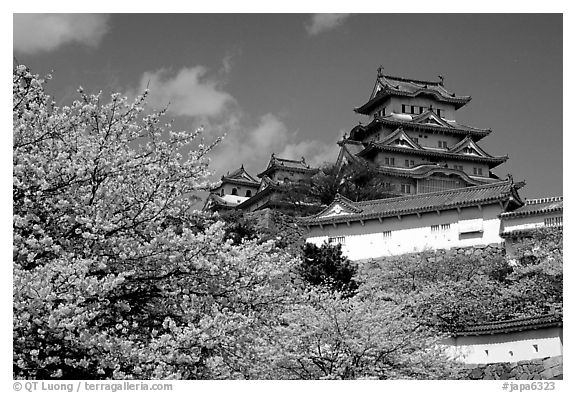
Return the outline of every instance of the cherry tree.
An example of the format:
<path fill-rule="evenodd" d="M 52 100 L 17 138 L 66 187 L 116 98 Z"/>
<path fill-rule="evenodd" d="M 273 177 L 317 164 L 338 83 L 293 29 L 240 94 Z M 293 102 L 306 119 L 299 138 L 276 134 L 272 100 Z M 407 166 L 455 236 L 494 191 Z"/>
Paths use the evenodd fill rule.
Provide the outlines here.
<path fill-rule="evenodd" d="M 402 303 L 388 301 L 386 291 L 375 287 L 370 280 L 361 280 L 356 294 L 348 297 L 306 284 L 298 274 L 301 258 L 259 236 L 242 239 L 230 237 L 222 220 L 193 211 L 195 192 L 209 187 L 207 155 L 212 147 L 198 142 L 201 131 L 174 131 L 170 123 L 163 123 L 165 113 L 145 111 L 146 92 L 132 103 L 117 93 L 105 101 L 101 94 L 87 94 L 80 90 L 78 99 L 69 106 L 57 107 L 45 91 L 45 81 L 20 65 L 13 72 L 13 353 L 15 378 L 145 379 L 386 378 L 430 378 L 447 376 L 452 366 L 435 348 L 436 333 L 403 311 Z"/>
<path fill-rule="evenodd" d="M 164 112 L 145 112 L 146 93 L 130 103 L 118 93 L 104 104 L 101 94 L 91 95 L 79 90 L 80 98 L 69 106 L 57 107 L 44 90 L 45 81 L 19 65 L 13 73 L 13 177 L 14 375 L 18 378 L 196 378 L 244 377 L 241 360 L 250 358 L 249 342 L 258 338 L 274 310 L 287 299 L 285 281 L 294 262 L 293 258 L 277 250 L 272 243 L 247 242 L 235 245 L 225 239 L 222 224 L 193 212 L 193 194 L 209 185 L 207 152 L 212 148 L 197 142 L 201 131 L 173 131 L 171 125 L 162 123 Z"/>

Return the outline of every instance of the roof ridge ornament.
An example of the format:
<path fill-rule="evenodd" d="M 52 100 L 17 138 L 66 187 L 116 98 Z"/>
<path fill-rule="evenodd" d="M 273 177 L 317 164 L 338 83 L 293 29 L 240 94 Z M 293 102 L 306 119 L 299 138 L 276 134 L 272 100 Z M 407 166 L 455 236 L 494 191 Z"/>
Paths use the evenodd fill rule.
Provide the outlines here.
<path fill-rule="evenodd" d="M 442 75 L 438 75 L 439 80 L 440 80 L 439 84 L 441 85 L 439 86 L 444 86 L 444 76 Z"/>

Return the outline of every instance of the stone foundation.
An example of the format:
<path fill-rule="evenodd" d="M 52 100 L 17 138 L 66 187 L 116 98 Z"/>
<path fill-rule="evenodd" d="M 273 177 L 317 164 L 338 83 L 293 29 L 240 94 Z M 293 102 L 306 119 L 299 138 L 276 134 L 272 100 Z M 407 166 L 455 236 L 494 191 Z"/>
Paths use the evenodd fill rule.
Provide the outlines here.
<path fill-rule="evenodd" d="M 469 377 L 465 379 L 480 380 L 563 380 L 563 360 L 562 356 L 556 356 L 539 359 L 535 359 L 511 363 L 497 363 L 482 365 L 467 365 L 464 369 L 470 370 L 465 373 Z"/>

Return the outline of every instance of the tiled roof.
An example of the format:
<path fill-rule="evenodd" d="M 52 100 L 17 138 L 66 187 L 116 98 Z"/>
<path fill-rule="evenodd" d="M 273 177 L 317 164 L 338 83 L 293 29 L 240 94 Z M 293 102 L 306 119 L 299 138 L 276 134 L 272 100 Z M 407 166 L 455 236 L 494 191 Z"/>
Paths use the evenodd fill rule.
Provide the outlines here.
<path fill-rule="evenodd" d="M 323 217 L 332 207 L 332 205 L 323 211 L 316 215 L 304 218 L 300 221 L 304 225 L 321 225 L 342 222 L 356 221 L 411 214 L 417 214 L 442 210 L 500 202 L 521 205 L 522 202 L 517 192 L 517 186 L 510 177 L 509 180 L 478 186 L 461 188 L 430 193 L 419 194 L 400 197 L 359 202 L 350 202 L 356 208 L 361 210 L 357 213 Z"/>
<path fill-rule="evenodd" d="M 230 207 L 235 207 L 249 199 L 249 197 L 245 197 L 233 195 L 227 195 L 221 196 L 214 194 L 210 194 L 207 199 L 204 206 L 204 210 L 212 208 L 215 206 L 227 207 L 232 208 Z"/>
<path fill-rule="evenodd" d="M 232 181 L 241 181 L 255 183 L 259 184 L 259 181 L 252 176 L 244 169 L 243 164 L 241 167 L 232 173 L 230 173 L 224 176 L 222 176 L 222 180 L 227 179 L 225 180 Z"/>
<path fill-rule="evenodd" d="M 390 96 L 402 96 L 415 97 L 422 93 L 435 96 L 436 100 L 455 104 L 456 108 L 463 106 L 471 100 L 471 96 L 459 96 L 447 90 L 443 85 L 443 81 L 425 81 L 379 74 L 377 78 L 376 83 L 369 101 L 360 107 L 354 109 L 357 113 L 367 114 L 379 103 Z"/>
<path fill-rule="evenodd" d="M 381 143 L 375 143 L 371 142 L 364 150 L 357 155 L 364 156 L 375 151 L 390 151 L 413 154 L 415 155 L 440 157 L 448 159 L 481 162 L 487 163 L 490 168 L 497 166 L 508 160 L 508 157 L 494 157 L 489 155 L 485 156 L 471 155 L 427 148 L 416 149 L 397 146 L 392 146 Z M 488 154 L 483 151 L 483 153 Z"/>
<path fill-rule="evenodd" d="M 246 171 L 243 166 L 231 173 L 228 173 L 220 178 L 222 183 L 227 183 L 257 187 L 261 183 L 253 177 Z M 221 184 L 219 186 L 211 188 L 211 192 L 219 188 Z"/>
<path fill-rule="evenodd" d="M 473 140 L 478 141 L 491 133 L 491 129 L 485 129 L 477 128 L 460 124 L 454 121 L 446 122 L 449 126 L 438 125 L 418 122 L 392 114 L 382 117 L 378 116 L 366 125 L 357 125 L 351 132 L 352 137 L 356 134 L 365 132 L 369 132 L 384 125 L 395 127 L 401 126 L 408 129 L 428 130 L 438 132 L 438 131 L 450 134 L 465 135 L 469 135 Z"/>
<path fill-rule="evenodd" d="M 546 315 L 530 317 L 526 317 L 486 323 L 469 325 L 465 327 L 462 331 L 456 333 L 457 336 L 472 336 L 493 334 L 513 332 L 536 329 L 551 327 L 562 326 L 563 322 L 563 317 L 559 314 L 550 314 Z"/>
<path fill-rule="evenodd" d="M 534 199 L 528 199 L 525 201 L 525 205 L 513 211 L 500 214 L 500 218 L 506 219 L 521 216 L 542 214 L 547 213 L 559 211 L 563 211 L 563 197 L 561 196 L 559 197 L 554 197 Z"/>
<path fill-rule="evenodd" d="M 369 161 L 362 157 L 359 157 L 357 154 L 364 149 L 364 145 L 358 142 L 344 140 L 338 142 L 346 156 L 360 164 L 374 169 L 384 175 L 389 175 L 402 177 L 419 179 L 426 178 L 435 174 L 441 173 L 444 175 L 455 175 L 460 177 L 470 185 L 479 185 L 501 181 L 498 177 L 488 177 L 484 178 L 476 177 L 472 177 L 462 171 L 437 164 L 431 163 L 418 165 L 410 168 L 383 166 L 375 166 L 373 162 Z"/>
<path fill-rule="evenodd" d="M 317 170 L 309 166 L 305 161 L 304 157 L 300 160 L 293 160 L 281 158 L 276 157 L 274 153 L 273 153 L 270 160 L 266 170 L 257 175 L 258 177 L 262 177 L 272 172 L 277 169 L 285 169 L 296 172 L 313 172 Z"/>

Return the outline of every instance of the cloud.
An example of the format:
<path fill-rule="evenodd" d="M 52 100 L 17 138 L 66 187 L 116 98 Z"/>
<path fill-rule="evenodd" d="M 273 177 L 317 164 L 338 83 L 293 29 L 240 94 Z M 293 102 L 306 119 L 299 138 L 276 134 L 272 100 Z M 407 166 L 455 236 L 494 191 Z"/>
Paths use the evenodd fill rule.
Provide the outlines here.
<path fill-rule="evenodd" d="M 109 16 L 101 14 L 14 14 L 14 36 L 13 41 L 14 51 L 27 54 L 33 54 L 38 52 L 54 50 L 63 45 L 73 43 L 78 43 L 90 46 L 97 46 L 108 30 L 108 26 Z"/>
<path fill-rule="evenodd" d="M 222 83 L 215 79 L 207 77 L 207 69 L 202 66 L 183 68 L 173 75 L 166 68 L 153 72 L 146 72 L 142 75 L 140 83 L 140 93 L 148 87 L 150 91 L 148 103 L 153 109 L 168 107 L 168 112 L 176 116 L 205 117 L 213 117 L 221 115 L 227 106 L 235 102 L 234 98 L 228 93 L 222 90 Z"/>
<path fill-rule="evenodd" d="M 270 158 L 271 153 L 275 153 L 278 157 L 298 160 L 305 156 L 307 163 L 313 166 L 319 166 L 326 162 L 335 162 L 339 149 L 336 143 L 342 133 L 335 135 L 332 141 L 326 142 L 315 140 L 298 141 L 298 132 L 289 130 L 279 117 L 269 113 L 259 117 L 254 124 L 240 115 L 228 120 L 225 127 L 230 127 L 225 138 L 212 153 L 211 169 L 217 177 L 228 171 L 236 170 L 242 163 L 252 176 L 264 170 Z M 220 128 L 217 126 L 209 125 L 213 128 Z"/>
<path fill-rule="evenodd" d="M 327 161 L 334 162 L 337 156 L 338 148 L 336 142 L 342 134 L 334 135 L 334 140 L 327 143 L 316 140 L 302 140 L 298 130 L 290 130 L 280 116 L 270 113 L 256 117 L 243 110 L 235 98 L 223 89 L 223 83 L 231 69 L 228 55 L 222 63 L 224 68 L 209 73 L 207 68 L 200 65 L 181 69 L 175 72 L 164 69 L 152 72 L 145 72 L 141 77 L 139 83 L 139 93 L 149 88 L 148 106 L 154 109 L 166 108 L 171 115 L 184 116 L 182 120 L 188 123 L 187 129 L 202 125 L 205 131 L 204 136 L 208 143 L 218 136 L 226 135 L 210 154 L 211 160 L 210 167 L 216 178 L 229 171 L 235 170 L 243 164 L 250 173 L 255 175 L 264 169 L 269 160 L 271 153 L 276 153 L 280 158 L 299 159 L 304 156 L 310 165 L 319 165 Z M 126 95 L 135 96 L 133 91 Z"/>
<path fill-rule="evenodd" d="M 333 29 L 344 23 L 344 21 L 352 14 L 328 14 L 324 13 L 322 14 L 314 14 L 309 22 L 305 27 L 310 35 L 316 35 Z"/>

